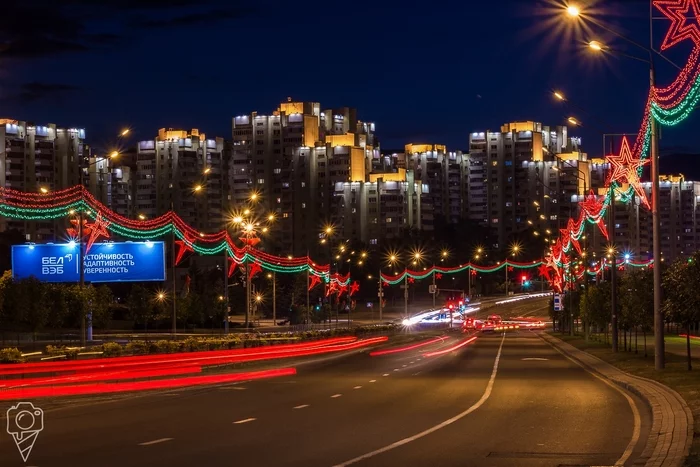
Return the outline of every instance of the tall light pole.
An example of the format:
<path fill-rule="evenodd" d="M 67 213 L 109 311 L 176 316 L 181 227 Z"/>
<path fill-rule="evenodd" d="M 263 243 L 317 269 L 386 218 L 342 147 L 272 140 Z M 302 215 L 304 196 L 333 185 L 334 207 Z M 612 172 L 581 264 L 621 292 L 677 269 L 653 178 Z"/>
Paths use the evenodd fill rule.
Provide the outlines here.
<path fill-rule="evenodd" d="M 661 281 L 660 266 L 661 262 L 660 229 L 660 220 L 658 212 L 659 188 L 659 164 L 658 133 L 655 119 L 652 114 L 649 119 L 650 131 L 650 149 L 652 184 L 652 245 L 654 265 L 653 269 L 654 295 L 654 328 L 655 350 L 655 369 L 660 370 L 665 368 L 665 360 L 664 325 L 663 312 L 661 308 Z M 655 50 L 653 46 L 652 19 L 652 9 L 650 3 L 650 22 L 649 47 L 644 46 L 590 18 L 586 19 L 602 29 L 647 52 L 649 56 L 648 60 L 614 51 L 614 53 L 648 63 L 649 67 L 649 78 L 650 90 L 655 86 L 655 79 L 654 54 L 657 54 L 676 68 L 681 69 L 676 64 Z M 601 52 L 607 49 L 600 41 L 590 41 L 589 48 L 597 52 Z M 568 15 L 575 18 L 580 16 L 580 10 L 575 7 L 567 9 Z M 613 270 L 616 264 L 612 263 Z"/>
<path fill-rule="evenodd" d="M 510 254 L 514 257 L 520 252 L 521 248 L 520 244 L 516 242 L 515 242 L 511 244 L 509 248 Z M 506 255 L 505 264 L 505 268 L 506 272 L 505 277 L 505 295 L 508 296 L 508 255 Z"/>
<path fill-rule="evenodd" d="M 399 256 L 397 252 L 389 252 L 386 259 L 389 266 L 394 267 L 399 260 Z M 381 268 L 380 266 L 379 277 L 379 292 L 381 296 L 380 299 L 380 323 L 382 319 L 382 312 L 381 301 L 383 298 L 383 291 L 381 273 Z"/>
<path fill-rule="evenodd" d="M 78 209 L 78 242 L 79 250 L 78 254 L 79 274 L 79 288 L 83 291 L 85 285 L 84 272 L 84 264 L 83 237 L 83 224 L 84 198 L 84 192 L 86 189 L 84 185 L 84 170 L 102 161 L 116 159 L 120 155 L 118 151 L 112 151 L 107 157 L 99 158 L 96 157 L 94 161 L 89 163 L 83 168 L 82 157 L 78 162 L 79 179 L 81 198 L 81 205 Z M 85 346 L 87 342 L 86 329 L 86 325 L 87 313 L 81 317 L 81 346 Z"/>

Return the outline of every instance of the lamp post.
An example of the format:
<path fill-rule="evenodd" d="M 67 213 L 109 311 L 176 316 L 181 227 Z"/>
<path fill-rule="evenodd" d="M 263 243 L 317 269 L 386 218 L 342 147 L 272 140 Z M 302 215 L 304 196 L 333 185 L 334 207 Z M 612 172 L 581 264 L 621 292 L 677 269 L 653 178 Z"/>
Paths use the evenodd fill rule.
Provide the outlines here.
<path fill-rule="evenodd" d="M 478 261 L 483 253 L 484 249 L 482 246 L 477 246 L 475 250 L 474 259 L 476 261 Z M 471 299 L 471 281 L 472 271 L 474 270 L 470 270 L 468 276 L 469 276 L 468 283 L 468 292 L 470 296 L 470 301 Z"/>
<path fill-rule="evenodd" d="M 664 321 L 661 306 L 661 285 L 660 262 L 661 253 L 660 240 L 660 220 L 658 210 L 659 188 L 659 162 L 658 135 L 655 118 L 651 116 L 649 120 L 650 128 L 650 148 L 652 187 L 652 244 L 654 264 L 653 278 L 654 286 L 654 328 L 655 350 L 655 369 L 660 370 L 665 368 Z M 648 60 L 611 50 L 599 41 L 589 41 L 589 49 L 599 53 L 607 51 L 649 64 L 649 85 L 652 90 L 655 85 L 655 78 L 654 53 L 679 69 L 681 68 L 653 48 L 653 36 L 651 28 L 652 21 L 650 5 L 650 22 L 649 47 L 644 46 L 590 18 L 586 18 L 587 21 L 644 51 L 648 54 Z M 577 8 L 567 10 L 567 14 L 572 17 L 579 18 L 581 11 Z M 617 351 L 616 333 L 613 333 L 613 350 Z M 613 271 L 611 278 L 615 277 Z M 617 266 L 613 263 L 613 269 Z"/>
<path fill-rule="evenodd" d="M 115 159 L 120 155 L 118 151 L 112 151 L 107 157 L 101 158 L 95 158 L 95 161 L 90 162 L 83 167 L 82 163 L 82 157 L 79 161 L 78 169 L 79 175 L 79 182 L 81 190 L 81 206 L 77 209 L 78 217 L 78 237 L 79 249 L 78 253 L 79 275 L 79 287 L 82 293 L 85 285 L 84 272 L 83 230 L 83 213 L 84 209 L 82 205 L 84 202 L 84 193 L 85 189 L 84 182 L 84 170 L 102 161 Z M 87 314 L 81 318 L 81 346 L 85 346 L 87 342 L 86 329 L 86 324 Z"/>
<path fill-rule="evenodd" d="M 520 252 L 521 248 L 520 244 L 516 242 L 510 245 L 509 249 L 512 256 L 514 257 Z M 505 292 L 506 298 L 508 295 L 508 256 L 507 254 L 505 261 Z"/>

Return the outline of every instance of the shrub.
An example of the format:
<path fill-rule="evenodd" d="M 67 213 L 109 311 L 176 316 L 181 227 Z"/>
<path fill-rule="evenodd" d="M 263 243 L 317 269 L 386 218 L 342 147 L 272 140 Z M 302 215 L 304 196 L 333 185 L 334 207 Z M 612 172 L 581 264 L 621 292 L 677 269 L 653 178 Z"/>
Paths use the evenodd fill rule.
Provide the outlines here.
<path fill-rule="evenodd" d="M 5 348 L 0 350 L 0 363 L 18 363 L 23 362 L 22 352 L 16 348 Z"/>
<path fill-rule="evenodd" d="M 132 341 L 127 344 L 125 348 L 126 352 L 135 355 L 144 355 L 148 353 L 149 348 L 145 341 Z"/>
<path fill-rule="evenodd" d="M 102 351 L 104 357 L 115 357 L 121 355 L 123 349 L 121 345 L 115 342 L 107 342 L 102 345 Z"/>

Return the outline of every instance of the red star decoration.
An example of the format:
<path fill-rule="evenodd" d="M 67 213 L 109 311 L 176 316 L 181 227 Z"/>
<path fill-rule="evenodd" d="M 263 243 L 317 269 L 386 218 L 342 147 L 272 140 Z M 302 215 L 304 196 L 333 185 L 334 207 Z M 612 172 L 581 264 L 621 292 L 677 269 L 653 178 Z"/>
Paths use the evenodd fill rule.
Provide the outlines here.
<path fill-rule="evenodd" d="M 353 281 L 350 287 L 349 297 L 350 296 L 351 296 L 358 292 L 360 288 L 360 287 L 357 281 Z"/>
<path fill-rule="evenodd" d="M 648 209 L 650 205 L 640 181 L 638 172 L 639 168 L 650 162 L 650 159 L 641 159 L 633 157 L 629 146 L 628 138 L 623 137 L 621 149 L 619 155 L 610 155 L 606 156 L 607 161 L 611 164 L 612 170 L 607 183 L 608 185 L 613 182 L 623 183 L 625 182 L 631 185 L 644 206 Z"/>
<path fill-rule="evenodd" d="M 326 292 L 326 296 L 328 296 L 332 293 L 335 293 L 337 290 L 337 283 L 333 282 L 330 282 L 328 285 Z"/>
<path fill-rule="evenodd" d="M 174 241 L 177 246 L 178 246 L 178 250 L 175 261 L 175 265 L 179 264 L 182 259 L 187 251 L 193 252 L 193 245 L 192 247 L 194 241 L 189 235 L 185 234 L 183 239 Z"/>
<path fill-rule="evenodd" d="M 574 233 L 578 232 L 580 228 L 580 224 L 573 219 L 569 218 L 567 229 L 569 233 L 569 241 L 574 247 L 577 251 L 580 256 L 582 251 L 578 239 L 575 238 Z"/>
<path fill-rule="evenodd" d="M 512 266 L 508 266 L 507 268 L 508 272 L 512 272 L 514 271 L 514 267 Z"/>
<path fill-rule="evenodd" d="M 608 234 L 606 226 L 600 215 L 605 205 L 605 196 L 598 197 L 597 198 L 592 189 L 590 192 L 580 204 L 583 212 L 588 218 L 594 219 L 601 232 L 606 239 L 608 239 Z"/>
<path fill-rule="evenodd" d="M 413 283 L 415 282 L 415 279 L 412 277 L 408 277 L 408 282 L 412 284 Z"/>
<path fill-rule="evenodd" d="M 76 219 L 71 219 L 70 222 L 74 227 L 70 227 L 66 229 L 67 234 L 72 238 L 78 239 L 79 235 L 79 221 L 76 217 Z M 87 219 L 82 219 L 82 232 L 83 236 L 89 235 L 90 231 L 90 227 Z"/>
<path fill-rule="evenodd" d="M 341 284 L 337 289 L 337 293 L 338 297 L 342 296 L 342 294 L 347 292 L 348 290 L 348 285 L 346 284 Z"/>
<path fill-rule="evenodd" d="M 654 265 L 654 263 L 651 263 L 648 265 L 649 269 L 653 269 Z"/>
<path fill-rule="evenodd" d="M 308 287 L 308 289 L 309 291 L 313 289 L 316 285 L 320 283 L 320 279 L 318 276 L 314 275 L 310 275 L 310 283 Z"/>
<path fill-rule="evenodd" d="M 547 265 L 543 263 L 539 266 L 538 270 L 540 277 L 547 279 L 549 278 L 549 269 Z"/>
<path fill-rule="evenodd" d="M 471 271 L 471 275 L 474 276 L 478 275 L 477 274 L 477 271 L 473 269 Z"/>
<path fill-rule="evenodd" d="M 108 238 L 110 237 L 109 233 L 107 229 L 111 222 L 107 219 L 103 219 L 100 212 L 98 212 L 94 222 L 91 224 L 89 224 L 90 232 L 86 247 L 85 253 L 87 254 L 91 248 L 95 241 L 101 237 Z"/>
<path fill-rule="evenodd" d="M 671 47 L 686 39 L 690 39 L 697 48 L 700 44 L 700 31 L 698 27 L 698 18 L 700 18 L 700 0 L 656 0 L 653 5 L 665 16 L 671 20 L 671 25 L 667 33 L 661 46 L 661 50 L 666 50 Z"/>
<path fill-rule="evenodd" d="M 440 273 L 436 273 L 435 276 L 436 280 L 442 279 L 442 274 Z"/>
<path fill-rule="evenodd" d="M 230 277 L 234 274 L 237 264 L 233 258 L 229 258 L 227 255 L 227 259 L 230 263 L 228 271 L 228 277 Z"/>
<path fill-rule="evenodd" d="M 251 246 L 249 247 L 254 247 L 260 242 L 260 238 L 256 237 L 249 237 L 251 238 L 245 237 L 240 237 L 239 239 L 246 245 Z"/>
<path fill-rule="evenodd" d="M 253 278 L 256 274 L 262 272 L 262 268 L 260 264 L 258 262 L 254 262 L 253 264 L 249 266 L 249 273 L 248 271 L 249 278 Z"/>
<path fill-rule="evenodd" d="M 384 287 L 389 285 L 389 283 L 387 281 L 383 280 L 382 279 L 381 286 Z"/>

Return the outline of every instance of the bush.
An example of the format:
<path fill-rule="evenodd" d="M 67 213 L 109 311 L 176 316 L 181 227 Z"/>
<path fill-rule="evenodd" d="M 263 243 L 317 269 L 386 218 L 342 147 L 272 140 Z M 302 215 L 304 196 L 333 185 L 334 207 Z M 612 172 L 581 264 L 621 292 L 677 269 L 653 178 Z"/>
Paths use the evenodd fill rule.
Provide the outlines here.
<path fill-rule="evenodd" d="M 164 340 L 158 340 L 155 345 L 154 353 L 175 353 L 180 351 L 180 343 L 176 341 Z"/>
<path fill-rule="evenodd" d="M 107 342 L 102 345 L 102 351 L 104 357 L 116 357 L 121 355 L 123 350 L 122 345 L 114 342 Z"/>
<path fill-rule="evenodd" d="M 16 348 L 6 348 L 0 350 L 0 363 L 20 363 L 24 361 L 22 356 L 22 352 Z"/>
<path fill-rule="evenodd" d="M 133 341 L 128 343 L 125 347 L 126 352 L 135 355 L 144 355 L 148 353 L 149 347 L 145 341 Z"/>

